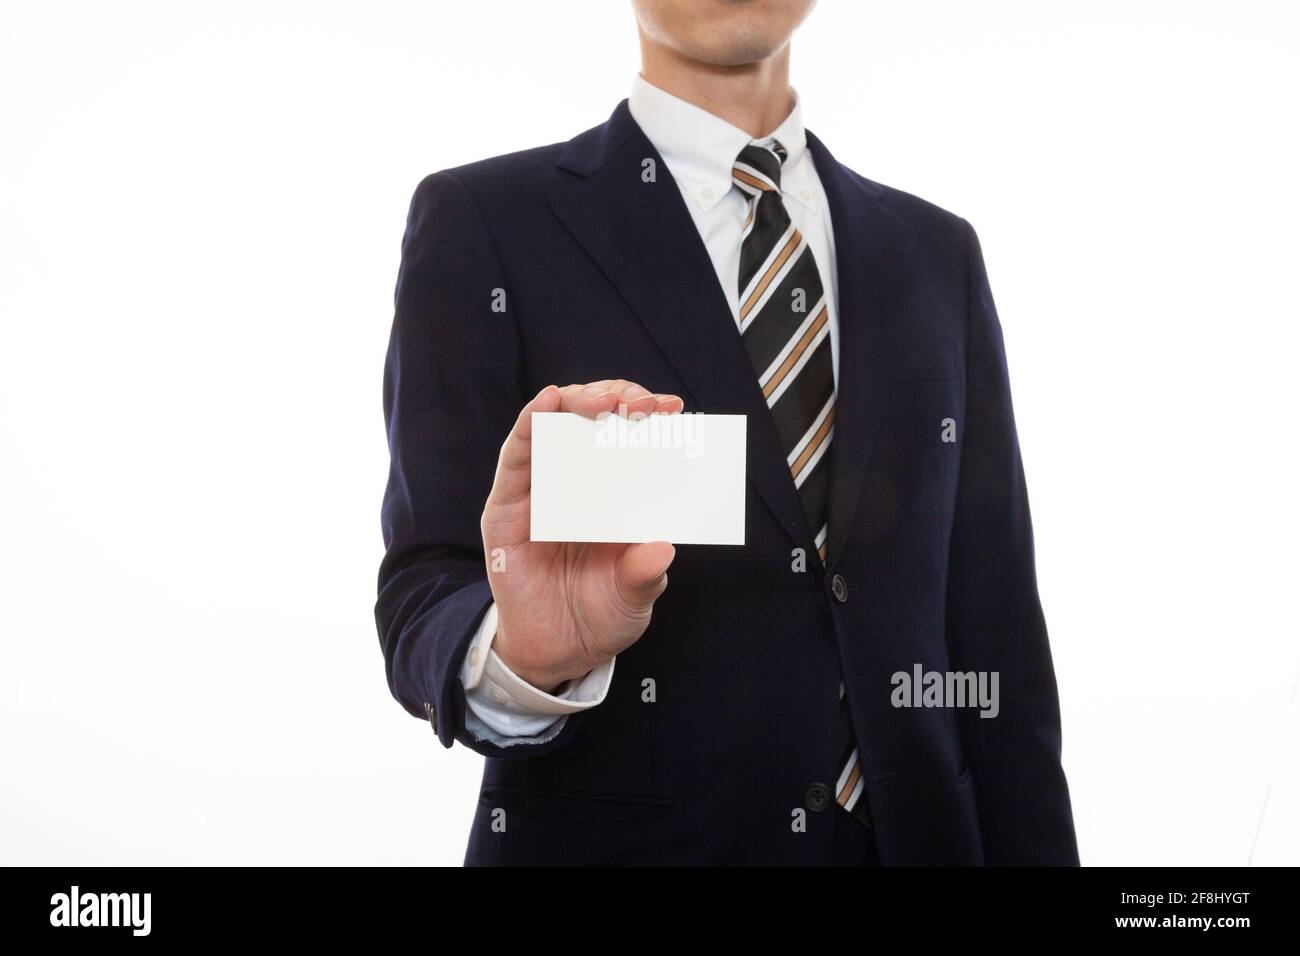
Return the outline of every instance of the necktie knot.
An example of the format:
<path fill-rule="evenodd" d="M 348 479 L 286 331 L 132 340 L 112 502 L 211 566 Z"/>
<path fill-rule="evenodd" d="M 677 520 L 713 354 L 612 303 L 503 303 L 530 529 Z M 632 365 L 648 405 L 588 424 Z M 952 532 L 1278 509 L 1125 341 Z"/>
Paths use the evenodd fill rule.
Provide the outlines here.
<path fill-rule="evenodd" d="M 781 167 L 788 154 L 779 142 L 772 141 L 770 145 L 749 144 L 742 149 L 733 166 L 732 174 L 733 182 L 744 192 L 750 195 L 757 195 L 765 191 L 780 192 Z"/>

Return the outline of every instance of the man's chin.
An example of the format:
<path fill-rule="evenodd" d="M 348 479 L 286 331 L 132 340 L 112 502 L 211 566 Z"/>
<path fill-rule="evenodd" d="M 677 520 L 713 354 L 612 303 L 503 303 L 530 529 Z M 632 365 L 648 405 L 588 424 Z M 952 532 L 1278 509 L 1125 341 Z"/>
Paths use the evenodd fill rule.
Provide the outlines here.
<path fill-rule="evenodd" d="M 722 68 L 744 67 L 765 61 L 780 51 L 784 44 L 756 39 L 751 42 L 739 41 L 732 37 L 730 43 L 713 48 L 691 51 L 692 58 L 712 66 Z"/>

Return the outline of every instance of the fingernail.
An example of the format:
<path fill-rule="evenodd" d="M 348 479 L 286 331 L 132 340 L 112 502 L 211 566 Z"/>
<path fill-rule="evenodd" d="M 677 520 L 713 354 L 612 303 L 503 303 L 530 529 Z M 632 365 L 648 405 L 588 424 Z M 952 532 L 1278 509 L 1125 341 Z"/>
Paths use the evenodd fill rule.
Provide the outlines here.
<path fill-rule="evenodd" d="M 591 398 L 596 398 L 609 393 L 605 386 L 596 385 L 589 385 L 583 391 L 584 397 Z"/>
<path fill-rule="evenodd" d="M 626 400 L 633 400 L 645 394 L 644 390 L 637 386 L 627 386 L 622 392 L 622 397 Z"/>

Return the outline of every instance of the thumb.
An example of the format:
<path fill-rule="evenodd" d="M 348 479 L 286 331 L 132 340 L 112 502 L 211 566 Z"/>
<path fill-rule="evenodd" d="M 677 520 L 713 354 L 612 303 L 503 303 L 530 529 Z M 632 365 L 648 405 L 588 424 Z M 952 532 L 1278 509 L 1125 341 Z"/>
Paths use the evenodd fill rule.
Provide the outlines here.
<path fill-rule="evenodd" d="M 628 603 L 634 606 L 649 605 L 663 592 L 667 584 L 666 573 L 675 556 L 675 548 L 666 541 L 629 545 L 617 561 L 615 567 L 615 578 L 619 592 Z"/>
<path fill-rule="evenodd" d="M 559 408 L 560 392 L 555 386 L 547 386 L 522 409 L 500 452 L 493 484 L 480 519 L 480 527 L 486 549 L 499 545 L 511 546 L 528 542 L 530 515 L 527 505 L 531 491 L 531 438 L 533 413 L 555 411 Z"/>

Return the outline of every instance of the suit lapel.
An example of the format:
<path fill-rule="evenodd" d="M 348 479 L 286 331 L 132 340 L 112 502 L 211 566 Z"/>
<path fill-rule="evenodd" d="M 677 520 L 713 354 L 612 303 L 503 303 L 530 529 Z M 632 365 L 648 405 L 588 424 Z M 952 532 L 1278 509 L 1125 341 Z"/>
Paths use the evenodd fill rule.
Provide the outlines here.
<path fill-rule="evenodd" d="M 839 356 L 835 430 L 832 445 L 827 564 L 832 566 L 845 546 L 877 429 L 887 401 L 891 377 L 902 342 L 912 292 L 904 262 L 911 242 L 911 229 L 881 204 L 882 187 L 861 178 L 837 162 L 818 138 L 808 134 L 808 144 L 830 205 L 836 255 L 840 352 Z"/>
<path fill-rule="evenodd" d="M 571 141 L 562 152 L 558 164 L 582 177 L 551 198 L 552 210 L 616 288 L 681 378 L 690 410 L 747 415 L 747 473 L 749 481 L 796 544 L 816 554 L 775 427 L 711 261 L 678 188 L 658 153 L 636 124 L 623 101 L 606 124 Z M 656 182 L 643 182 L 643 162 L 654 160 Z"/>

